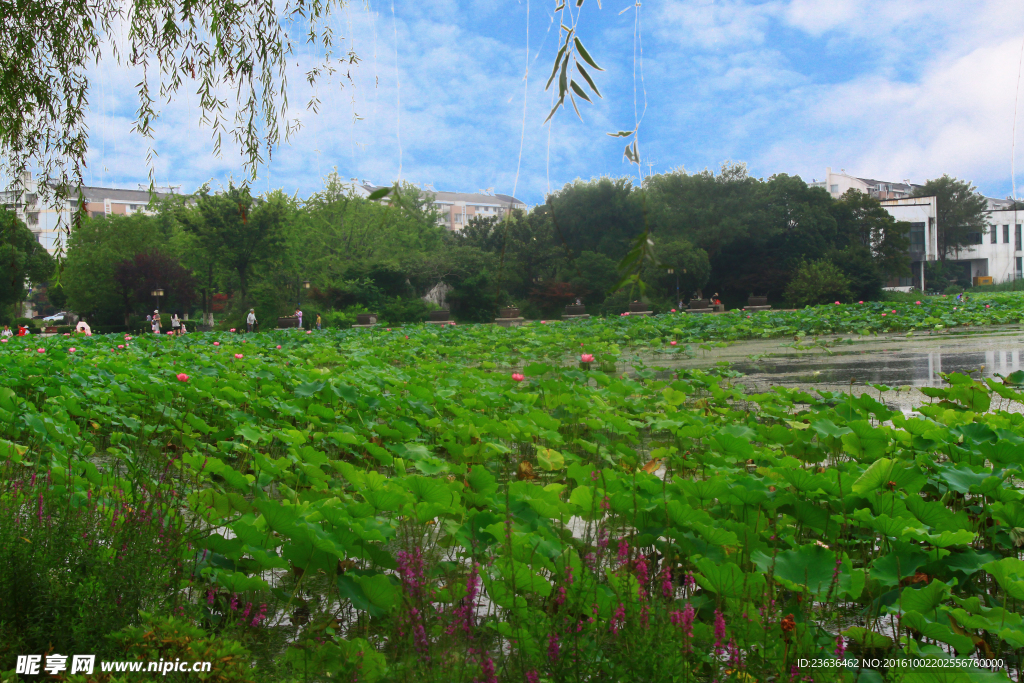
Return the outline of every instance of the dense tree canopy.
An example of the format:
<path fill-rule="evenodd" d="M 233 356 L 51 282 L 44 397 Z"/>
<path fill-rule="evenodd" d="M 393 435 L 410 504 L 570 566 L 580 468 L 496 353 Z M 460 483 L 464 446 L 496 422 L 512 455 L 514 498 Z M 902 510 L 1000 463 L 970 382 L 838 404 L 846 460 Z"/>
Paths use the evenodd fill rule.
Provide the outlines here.
<path fill-rule="evenodd" d="M 554 317 L 579 297 L 593 313 L 618 313 L 642 293 L 631 284 L 616 292 L 621 260 L 641 235 L 652 243 L 639 271 L 645 286 L 642 296 L 657 310 L 669 309 L 699 290 L 706 296 L 717 292 L 728 306 L 743 305 L 749 295 L 766 295 L 780 305 L 797 292 L 804 301 L 809 283 L 835 272 L 842 275 L 841 291 L 859 300 L 877 298 L 886 279 L 907 274 L 907 224 L 894 221 L 876 199 L 853 191 L 836 200 L 825 191 L 786 174 L 760 179 L 750 177 L 742 165 L 726 165 L 720 173 L 680 171 L 649 177 L 641 189 L 626 179 L 603 178 L 566 184 L 544 204 L 498 217 L 474 218 L 461 232 L 450 232 L 440 223 L 430 195 L 408 185 L 395 188 L 384 201 L 369 200 L 333 174 L 322 190 L 305 199 L 272 192 L 255 198 L 246 188 L 200 189 L 193 195 L 168 198 L 157 215 L 88 219 L 74 234 L 66 272 L 74 309 L 115 323 L 142 312 L 142 304 L 117 286 L 115 264 L 144 262 L 155 249 L 167 260 L 166 271 L 183 268 L 201 311 L 231 325 L 240 325 L 243 313 L 252 305 L 263 322 L 291 312 L 297 304 L 321 313 L 329 325 L 353 322 L 356 312 L 373 310 L 391 322 L 425 320 L 431 302 L 445 302 L 460 320 L 489 321 L 499 306 L 515 304 L 529 317 Z M 800 271 L 805 285 L 789 287 Z"/>
<path fill-rule="evenodd" d="M 54 261 L 36 239 L 35 235 L 11 212 L 0 207 L 0 279 L 0 322 L 6 322 L 19 315 L 15 309 L 25 299 L 27 292 L 25 285 L 42 283 L 50 277 L 54 270 Z"/>

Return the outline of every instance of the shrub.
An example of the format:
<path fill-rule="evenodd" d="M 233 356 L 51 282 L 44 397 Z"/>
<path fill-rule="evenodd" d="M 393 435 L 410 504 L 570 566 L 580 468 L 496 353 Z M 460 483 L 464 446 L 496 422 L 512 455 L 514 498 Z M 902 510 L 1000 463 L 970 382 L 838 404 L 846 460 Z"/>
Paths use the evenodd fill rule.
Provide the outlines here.
<path fill-rule="evenodd" d="M 810 305 L 825 304 L 837 301 L 849 302 L 852 298 L 850 282 L 842 270 L 829 260 L 824 259 L 816 261 L 801 263 L 786 289 L 785 298 L 793 306 L 800 308 Z"/>
<path fill-rule="evenodd" d="M 0 469 L 0 574 L 0 642 L 10 647 L 11 653 L 42 652 L 112 653 L 104 635 L 137 622 L 140 609 L 158 607 L 165 610 L 176 603 L 181 571 L 179 560 L 186 538 L 181 527 L 172 520 L 182 502 L 180 486 L 175 491 L 169 479 L 162 484 L 138 480 L 114 491 L 101 486 L 70 485 L 63 475 L 31 474 L 20 464 L 8 459 Z M 123 453 L 128 443 L 121 433 L 110 437 L 111 450 Z"/>

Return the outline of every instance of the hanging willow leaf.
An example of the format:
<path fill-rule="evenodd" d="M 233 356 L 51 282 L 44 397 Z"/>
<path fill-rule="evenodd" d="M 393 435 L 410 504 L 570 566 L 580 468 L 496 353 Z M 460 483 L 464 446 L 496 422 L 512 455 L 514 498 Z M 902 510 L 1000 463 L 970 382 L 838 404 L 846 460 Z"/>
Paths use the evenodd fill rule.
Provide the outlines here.
<path fill-rule="evenodd" d="M 588 72 L 585 69 L 581 63 L 576 62 L 577 69 L 587 82 L 591 89 L 600 97 L 602 96 Z"/>
<path fill-rule="evenodd" d="M 579 86 L 575 80 L 570 79 L 570 86 L 573 91 L 579 96 L 588 102 L 592 103 L 592 101 L 582 88 Z"/>
<path fill-rule="evenodd" d="M 387 187 L 385 188 L 381 188 L 371 193 L 368 197 L 369 200 L 374 201 L 379 200 L 387 196 L 392 192 L 393 188 L 391 187 Z"/>
<path fill-rule="evenodd" d="M 578 37 L 574 37 L 574 42 L 577 50 L 581 57 L 593 68 L 598 71 L 604 71 L 592 58 L 587 51 Z"/>

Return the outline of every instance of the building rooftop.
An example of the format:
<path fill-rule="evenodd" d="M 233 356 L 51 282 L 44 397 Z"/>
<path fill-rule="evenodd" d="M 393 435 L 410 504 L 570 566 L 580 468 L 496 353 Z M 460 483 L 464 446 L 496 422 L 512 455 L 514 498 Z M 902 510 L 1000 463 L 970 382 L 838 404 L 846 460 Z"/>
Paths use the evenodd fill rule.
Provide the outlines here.
<path fill-rule="evenodd" d="M 452 203 L 461 202 L 474 205 L 509 206 L 526 208 L 526 203 L 511 196 L 502 194 L 466 193 L 429 190 L 423 188 L 422 192 L 434 195 L 434 203 Z M 364 182 L 357 185 L 357 191 L 365 196 L 386 186 L 377 186 Z"/>

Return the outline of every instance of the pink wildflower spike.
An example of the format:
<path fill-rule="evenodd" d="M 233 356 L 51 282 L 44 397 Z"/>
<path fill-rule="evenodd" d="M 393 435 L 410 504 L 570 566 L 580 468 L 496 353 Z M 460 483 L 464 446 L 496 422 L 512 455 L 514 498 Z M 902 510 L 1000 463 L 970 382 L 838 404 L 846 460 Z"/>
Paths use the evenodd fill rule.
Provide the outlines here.
<path fill-rule="evenodd" d="M 176 375 L 176 379 L 181 382 L 186 382 L 189 380 L 189 376 L 184 373 L 180 373 Z"/>
<path fill-rule="evenodd" d="M 716 639 L 715 648 L 719 647 L 726 634 L 726 624 L 723 616 L 720 610 L 716 609 L 715 613 L 714 634 Z"/>
<path fill-rule="evenodd" d="M 519 373 L 512 373 L 511 378 L 512 380 L 517 382 L 521 382 L 525 380 L 525 376 L 523 374 Z"/>
<path fill-rule="evenodd" d="M 836 658 L 841 660 L 845 658 L 846 648 L 845 640 L 843 636 L 838 636 L 836 639 L 836 647 L 834 653 Z"/>
<path fill-rule="evenodd" d="M 594 356 L 591 354 L 581 354 L 581 361 L 585 363 L 589 363 L 594 362 Z"/>

